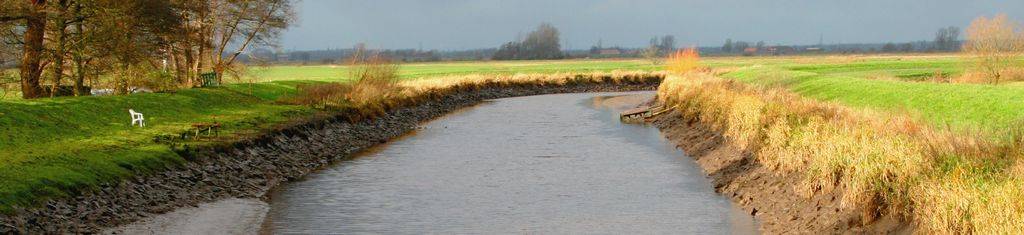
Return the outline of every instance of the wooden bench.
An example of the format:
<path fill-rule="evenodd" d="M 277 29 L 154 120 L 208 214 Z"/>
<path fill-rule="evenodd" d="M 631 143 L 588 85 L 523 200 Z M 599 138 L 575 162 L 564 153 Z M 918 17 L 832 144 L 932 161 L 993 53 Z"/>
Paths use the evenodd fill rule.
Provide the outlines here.
<path fill-rule="evenodd" d="M 200 133 L 205 133 L 209 136 L 219 136 L 219 130 L 222 124 L 214 122 L 215 123 L 196 123 L 192 124 L 192 128 L 194 129 L 195 133 L 194 137 L 197 141 L 200 137 Z"/>

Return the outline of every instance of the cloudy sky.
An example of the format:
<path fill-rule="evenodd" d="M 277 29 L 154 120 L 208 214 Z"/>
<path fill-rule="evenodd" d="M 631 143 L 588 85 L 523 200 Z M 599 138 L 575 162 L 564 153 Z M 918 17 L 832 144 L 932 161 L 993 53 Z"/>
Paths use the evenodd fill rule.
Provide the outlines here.
<path fill-rule="evenodd" d="M 550 22 L 562 31 L 563 47 L 578 49 L 588 48 L 601 40 L 605 46 L 641 47 L 653 36 L 669 34 L 676 36 L 678 45 L 719 46 L 727 39 L 754 41 L 765 41 L 769 44 L 816 44 L 822 35 L 826 43 L 895 42 L 931 39 L 938 27 L 953 26 L 964 28 L 977 16 L 1005 13 L 1015 20 L 1024 20 L 1024 0 L 301 0 L 297 8 L 299 23 L 286 32 L 281 42 L 285 50 L 297 50 L 348 47 L 362 41 L 372 48 L 415 48 L 453 50 L 495 47 L 530 31 L 542 22 Z"/>

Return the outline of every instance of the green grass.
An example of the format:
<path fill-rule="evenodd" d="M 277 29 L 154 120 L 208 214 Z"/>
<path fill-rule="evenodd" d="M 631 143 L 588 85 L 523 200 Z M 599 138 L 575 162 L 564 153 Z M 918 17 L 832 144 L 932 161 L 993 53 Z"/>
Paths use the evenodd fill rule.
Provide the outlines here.
<path fill-rule="evenodd" d="M 793 64 L 782 64 L 771 66 L 748 66 L 723 76 L 752 84 L 770 86 L 782 86 L 804 96 L 825 101 L 837 102 L 848 106 L 894 112 L 905 112 L 927 121 L 937 127 L 949 126 L 959 129 L 979 129 L 987 131 L 996 131 L 1020 124 L 1024 117 L 1024 86 L 1012 84 L 996 85 L 952 83 L 914 82 L 924 76 L 940 73 L 949 76 L 955 76 L 963 73 L 963 65 L 955 58 L 902 59 L 898 60 L 889 58 L 859 61 L 847 63 Z M 894 77 L 900 79 L 871 79 L 876 77 Z"/>
<path fill-rule="evenodd" d="M 195 122 L 221 122 L 226 136 L 250 133 L 313 111 L 305 107 L 275 104 L 273 99 L 294 90 L 293 85 L 286 83 L 263 83 L 259 84 L 235 84 L 219 88 L 182 90 L 174 94 L 157 93 L 119 96 L 42 99 L 36 100 L 3 101 L 0 105 L 0 188 L 0 210 L 9 210 L 11 205 L 30 205 L 43 198 L 57 196 L 134 174 L 154 171 L 186 161 L 170 149 L 169 145 L 155 142 L 154 137 L 160 135 L 174 135 L 184 132 Z M 129 126 L 129 107 L 146 115 L 147 128 Z"/>
<path fill-rule="evenodd" d="M 656 66 L 647 61 L 639 60 L 563 60 L 561 61 L 523 61 L 501 62 L 452 62 L 403 64 L 400 69 L 400 78 L 419 78 L 441 76 L 473 74 L 514 74 L 519 73 L 544 74 L 566 72 L 607 72 L 615 70 L 641 70 L 645 71 L 660 70 L 661 66 Z M 314 65 L 312 66 L 286 66 L 250 67 L 248 71 L 249 76 L 241 80 L 272 81 L 297 80 L 322 81 L 343 81 L 348 80 L 348 66 L 334 65 Z"/>

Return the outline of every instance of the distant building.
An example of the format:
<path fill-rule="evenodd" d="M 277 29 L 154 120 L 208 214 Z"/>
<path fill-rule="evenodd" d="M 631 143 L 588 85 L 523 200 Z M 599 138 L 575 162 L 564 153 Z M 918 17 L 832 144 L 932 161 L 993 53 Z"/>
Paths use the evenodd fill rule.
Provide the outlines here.
<path fill-rule="evenodd" d="M 743 55 L 746 56 L 750 56 L 754 55 L 758 53 L 759 49 L 755 47 L 748 47 L 743 50 Z"/>
<path fill-rule="evenodd" d="M 796 49 L 792 47 L 788 46 L 777 46 L 775 47 L 769 47 L 767 51 L 768 54 L 775 55 L 779 55 L 794 54 L 796 51 Z"/>
<path fill-rule="evenodd" d="M 812 53 L 818 53 L 823 52 L 823 49 L 818 47 L 812 47 L 804 49 L 805 52 Z"/>

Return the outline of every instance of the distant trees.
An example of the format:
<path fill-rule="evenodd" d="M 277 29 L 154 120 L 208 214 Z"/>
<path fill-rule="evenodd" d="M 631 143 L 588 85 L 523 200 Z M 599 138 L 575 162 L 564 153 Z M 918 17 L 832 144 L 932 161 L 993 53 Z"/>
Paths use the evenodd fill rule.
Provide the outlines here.
<path fill-rule="evenodd" d="M 970 58 L 976 61 L 976 65 L 975 69 L 985 74 L 987 80 L 993 84 L 998 84 L 1002 80 L 1006 69 L 1020 56 L 1024 53 L 1024 34 L 1019 23 L 1009 20 L 1005 14 L 999 14 L 992 18 L 980 17 L 974 20 L 966 31 L 967 33 L 967 41 L 963 46 L 965 51 Z"/>
<path fill-rule="evenodd" d="M 557 59 L 564 58 L 560 47 L 559 30 L 548 23 L 543 23 L 533 31 L 528 34 L 526 38 L 521 41 L 514 41 L 503 44 L 493 56 L 492 59 L 497 60 L 526 60 L 549 59 Z"/>
<path fill-rule="evenodd" d="M 909 43 L 904 43 L 900 44 L 899 49 L 899 51 L 904 52 L 910 52 L 914 51 L 914 46 L 913 44 L 908 42 Z"/>
<path fill-rule="evenodd" d="M 940 28 L 936 33 L 934 41 L 934 45 L 936 50 L 943 51 L 954 51 L 959 49 L 959 44 L 960 28 L 952 26 L 948 27 Z"/>
<path fill-rule="evenodd" d="M 727 39 L 725 43 L 722 48 L 722 53 L 742 53 L 746 49 L 752 47 L 751 42 L 741 41 L 734 41 L 731 39 Z M 766 45 L 763 41 L 759 41 L 755 46 L 760 49 Z"/>
<path fill-rule="evenodd" d="M 672 35 L 666 35 L 661 38 L 661 41 L 658 47 L 660 52 L 661 51 L 665 54 L 671 53 L 676 50 L 675 49 L 676 45 L 675 44 L 675 37 Z"/>
<path fill-rule="evenodd" d="M 56 95 L 65 78 L 72 78 L 75 94 L 80 96 L 86 79 L 109 73 L 116 91 L 126 92 L 128 88 L 152 82 L 195 86 L 199 73 L 205 70 L 216 72 L 219 78 L 246 49 L 258 44 L 270 44 L 292 20 L 292 0 L 0 0 L 0 37 L 3 41 L 5 49 L 18 48 L 22 95 L 25 99 Z M 51 78 L 46 90 L 41 83 L 44 76 Z"/>
<path fill-rule="evenodd" d="M 734 43 L 733 48 L 734 51 L 732 52 L 743 52 L 745 49 L 750 47 L 750 43 L 743 41 L 739 41 Z"/>
<path fill-rule="evenodd" d="M 653 37 L 650 39 L 648 47 L 640 51 L 640 55 L 645 58 L 649 60 L 654 64 L 660 64 L 663 56 L 671 54 L 675 51 L 675 37 L 672 35 L 666 35 L 662 37 Z"/>
<path fill-rule="evenodd" d="M 884 44 L 882 48 L 881 49 L 882 52 L 896 52 L 897 50 L 897 48 L 895 44 L 891 42 Z"/>

